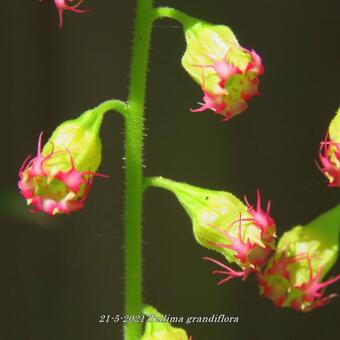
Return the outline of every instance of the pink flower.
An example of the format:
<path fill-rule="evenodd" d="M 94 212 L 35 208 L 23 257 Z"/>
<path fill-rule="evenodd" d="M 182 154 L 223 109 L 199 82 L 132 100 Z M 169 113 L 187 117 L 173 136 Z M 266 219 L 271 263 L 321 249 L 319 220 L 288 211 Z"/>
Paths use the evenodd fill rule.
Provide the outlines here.
<path fill-rule="evenodd" d="M 213 111 L 217 114 L 221 114 L 227 120 L 238 114 L 242 113 L 247 107 L 247 102 L 254 96 L 259 95 L 258 88 L 259 80 L 259 76 L 265 72 L 260 58 L 253 49 L 250 51 L 239 46 L 232 46 L 227 52 L 223 60 L 215 60 L 211 57 L 212 65 L 195 65 L 202 68 L 202 79 L 203 101 L 200 108 L 191 111 L 196 112 L 200 112 L 209 109 Z M 210 79 L 212 76 L 217 77 L 214 86 L 206 86 L 206 77 L 204 69 L 208 69 L 212 70 L 209 75 Z M 245 67 L 241 67 L 236 66 L 240 53 L 244 54 L 243 59 L 248 55 L 249 60 Z"/>
<path fill-rule="evenodd" d="M 218 285 L 228 281 L 233 278 L 240 277 L 244 280 L 252 272 L 260 272 L 262 267 L 267 263 L 268 258 L 275 247 L 275 223 L 269 214 L 270 206 L 270 202 L 268 202 L 266 211 L 262 211 L 259 191 L 257 191 L 257 205 L 255 210 L 245 198 L 248 208 L 249 218 L 242 218 L 242 216 L 230 226 L 228 231 L 222 229 L 217 227 L 212 227 L 225 237 L 227 243 L 215 242 L 209 242 L 209 244 L 222 249 L 229 249 L 233 251 L 234 262 L 238 263 L 242 270 L 236 271 L 230 267 L 218 261 L 208 257 L 202 258 L 220 266 L 223 270 L 216 270 L 211 273 L 216 274 L 224 274 L 226 277 L 219 281 Z M 238 223 L 236 235 L 233 226 Z"/>
<path fill-rule="evenodd" d="M 234 257 L 243 269 L 242 271 L 237 271 L 226 265 L 216 260 L 209 257 L 203 257 L 204 260 L 207 260 L 218 265 L 225 270 L 217 270 L 213 271 L 212 274 L 219 274 L 226 275 L 226 277 L 219 281 L 218 286 L 228 281 L 233 278 L 240 277 L 244 280 L 246 279 L 250 272 L 254 270 L 255 268 L 254 264 L 249 261 L 249 257 L 252 251 L 256 246 L 249 241 L 244 241 L 242 237 L 242 232 L 241 219 L 239 220 L 238 233 L 237 238 L 234 237 L 228 232 L 216 227 L 214 229 L 218 230 L 221 234 L 225 236 L 227 240 L 232 243 L 224 244 L 220 243 L 210 242 L 209 243 L 217 247 L 234 250 L 235 254 Z"/>
<path fill-rule="evenodd" d="M 257 198 L 256 209 L 249 203 L 246 195 L 244 198 L 246 203 L 248 207 L 248 212 L 251 216 L 251 218 L 246 220 L 251 221 L 257 226 L 261 229 L 261 237 L 264 242 L 268 243 L 272 243 L 276 235 L 276 227 L 275 222 L 270 215 L 271 200 L 269 200 L 266 207 L 266 211 L 263 211 L 261 207 L 261 202 L 260 193 L 257 189 Z"/>
<path fill-rule="evenodd" d="M 213 259 L 209 257 L 203 257 L 203 259 L 211 262 L 216 264 L 222 268 L 224 270 L 215 270 L 211 273 L 214 275 L 217 274 L 221 274 L 226 276 L 226 277 L 220 280 L 216 285 L 220 285 L 232 279 L 237 277 L 241 277 L 243 281 L 244 280 L 246 279 L 250 272 L 249 270 L 245 270 L 237 271 L 226 265 L 217 260 Z"/>
<path fill-rule="evenodd" d="M 293 287 L 298 291 L 300 296 L 292 300 L 291 304 L 294 309 L 299 310 L 306 311 L 310 311 L 314 309 L 322 306 L 330 302 L 338 294 L 331 294 L 327 296 L 323 296 L 324 291 L 326 287 L 340 280 L 340 274 L 333 278 L 328 280 L 321 283 L 319 283 L 322 271 L 321 267 L 314 276 L 310 258 L 308 258 L 309 273 L 310 275 L 309 281 L 300 285 Z M 307 304 L 307 306 L 304 305 Z"/>
<path fill-rule="evenodd" d="M 279 258 L 277 259 L 273 259 L 273 261 L 271 265 L 267 270 L 267 274 L 270 275 L 276 275 L 281 277 L 287 280 L 290 280 L 290 272 L 288 271 L 288 267 L 289 265 L 306 258 L 305 254 L 302 254 L 291 257 L 287 257 L 285 252 L 282 252 Z"/>
<path fill-rule="evenodd" d="M 184 25 L 184 29 L 187 46 L 184 56 L 182 58 L 182 64 L 185 69 L 190 75 L 201 87 L 203 91 L 203 102 L 199 108 L 190 111 L 199 112 L 209 110 L 221 115 L 227 120 L 237 115 L 246 110 L 248 101 L 254 96 L 258 95 L 259 76 L 264 73 L 264 69 L 260 56 L 253 50 L 249 50 L 241 46 L 233 32 L 228 26 L 212 24 L 193 19 L 188 25 Z"/>
<path fill-rule="evenodd" d="M 41 144 L 42 138 L 42 132 L 39 137 L 37 155 L 33 158 L 30 156 L 26 158 L 19 171 L 19 175 L 20 179 L 18 185 L 21 194 L 33 208 L 33 212 L 43 212 L 49 215 L 62 214 L 68 214 L 83 207 L 94 177 L 97 176 L 105 177 L 107 176 L 89 171 L 78 171 L 75 166 L 72 154 L 66 149 L 63 151 L 52 151 L 45 155 L 42 152 Z"/>
<path fill-rule="evenodd" d="M 288 257 L 283 251 L 278 259 L 273 258 L 269 265 L 263 273 L 258 273 L 257 277 L 261 291 L 264 296 L 269 299 L 278 307 L 282 307 L 286 301 L 288 297 L 288 292 L 290 291 L 291 283 L 290 285 L 291 274 L 288 268 L 291 264 L 295 263 L 302 260 L 302 259 L 306 258 L 305 254 L 301 254 L 296 256 Z"/>
<path fill-rule="evenodd" d="M 273 259 L 264 273 L 258 273 L 258 281 L 263 295 L 271 300 L 278 307 L 290 307 L 296 310 L 307 312 L 324 305 L 332 300 L 338 294 L 331 294 L 327 296 L 323 296 L 324 290 L 326 287 L 340 280 L 340 275 L 321 283 L 319 282 L 321 277 L 322 269 L 321 267 L 314 276 L 310 257 L 303 253 L 289 257 L 283 251 L 278 259 Z M 308 260 L 309 278 L 308 280 L 298 285 L 294 284 L 293 269 L 288 266 L 296 264 L 297 268 L 304 267 L 300 261 Z"/>
<path fill-rule="evenodd" d="M 328 187 L 340 187 L 340 144 L 328 139 L 328 133 L 327 133 L 324 141 L 320 142 L 319 157 L 321 164 L 320 170 L 328 178 L 329 182 Z"/>
<path fill-rule="evenodd" d="M 276 280 L 275 284 L 271 284 L 271 283 L 267 281 L 267 279 L 262 273 L 258 273 L 257 275 L 257 279 L 260 287 L 261 294 L 272 301 L 276 307 L 282 307 L 287 297 L 286 294 L 287 286 L 285 282 L 279 279 Z"/>
<path fill-rule="evenodd" d="M 249 261 L 248 260 L 249 255 L 253 248 L 254 248 L 254 244 L 252 244 L 249 240 L 245 241 L 243 239 L 242 235 L 242 231 L 241 220 L 239 220 L 238 233 L 237 238 L 232 236 L 231 233 L 225 231 L 221 229 L 215 227 L 216 230 L 221 231 L 219 232 L 227 238 L 231 243 L 229 244 L 223 244 L 221 243 L 209 242 L 213 245 L 217 247 L 229 249 L 233 250 L 235 253 L 235 258 L 243 265 L 247 266 Z M 250 267 L 254 267 L 251 264 Z"/>
<path fill-rule="evenodd" d="M 78 9 L 78 7 L 82 4 L 84 0 L 80 0 L 76 3 L 74 4 L 70 4 L 76 2 L 76 0 L 54 0 L 56 8 L 57 8 L 59 17 L 59 27 L 62 28 L 63 22 L 63 11 L 67 10 L 72 12 L 79 13 L 85 13 L 89 11 L 88 9 Z M 40 2 L 43 0 L 39 0 Z"/>

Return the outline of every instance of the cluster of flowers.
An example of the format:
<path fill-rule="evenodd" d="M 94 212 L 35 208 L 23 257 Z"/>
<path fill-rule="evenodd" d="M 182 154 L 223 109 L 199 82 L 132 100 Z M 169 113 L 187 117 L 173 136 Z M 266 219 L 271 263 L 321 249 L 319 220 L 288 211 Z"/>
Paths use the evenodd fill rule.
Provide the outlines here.
<path fill-rule="evenodd" d="M 271 203 L 268 203 L 266 211 L 261 210 L 259 191 L 258 193 L 256 209 L 246 201 L 248 217 L 237 220 L 238 228 L 238 238 L 232 237 L 230 230 L 232 225 L 225 230 L 214 227 L 225 239 L 224 243 L 211 243 L 215 246 L 226 249 L 233 250 L 236 262 L 243 270 L 237 271 L 219 261 L 208 257 L 203 258 L 217 264 L 223 270 L 215 270 L 212 274 L 221 274 L 225 276 L 218 283 L 219 285 L 236 277 L 241 277 L 244 281 L 250 273 L 255 273 L 260 287 L 261 294 L 271 300 L 277 307 L 290 307 L 300 311 L 310 311 L 329 302 L 337 294 L 324 295 L 325 288 L 340 279 L 340 275 L 323 282 L 322 279 L 330 267 L 335 261 L 338 249 L 337 242 L 339 235 L 338 224 L 329 225 L 328 216 L 322 221 L 305 226 L 297 226 L 283 235 L 277 246 L 275 240 L 276 225 L 269 213 Z M 259 238 L 254 240 L 254 235 L 251 229 L 254 225 L 259 229 Z M 339 214 L 338 208 L 326 214 Z M 328 233 L 334 233 L 330 239 L 324 236 Z"/>
<path fill-rule="evenodd" d="M 299 311 L 307 312 L 330 302 L 337 294 L 324 295 L 326 287 L 340 280 L 340 275 L 323 281 L 324 277 L 335 263 L 339 249 L 338 245 L 339 233 L 340 209 L 336 207 L 323 214 L 305 226 L 296 226 L 287 232 L 277 241 L 275 221 L 270 214 L 270 200 L 264 210 L 261 206 L 260 192 L 257 190 L 257 201 L 254 207 L 245 196 L 245 204 L 230 193 L 199 188 L 183 183 L 174 182 L 160 177 L 153 180 L 155 185 L 172 191 L 186 210 L 192 221 L 195 238 L 203 246 L 221 253 L 229 263 L 235 263 L 241 270 L 235 269 L 228 265 L 210 257 L 202 258 L 219 266 L 219 268 L 211 273 L 222 275 L 222 279 L 217 283 L 220 285 L 234 278 L 240 278 L 244 281 L 251 273 L 256 276 L 260 289 L 261 294 L 272 301 L 278 307 L 289 307 Z"/>
<path fill-rule="evenodd" d="M 296 226 L 282 236 L 277 243 L 276 224 L 270 213 L 270 200 L 263 211 L 261 204 L 260 192 L 257 190 L 257 201 L 255 207 L 245 198 L 245 204 L 230 193 L 199 188 L 157 177 L 154 183 L 175 193 L 177 197 L 192 219 L 194 235 L 198 243 L 223 255 L 228 262 L 235 264 L 241 268 L 239 271 L 215 259 L 208 257 L 203 258 L 221 267 L 212 273 L 222 275 L 219 285 L 237 277 L 244 280 L 252 273 L 256 275 L 261 293 L 279 307 L 290 307 L 300 311 L 310 311 L 329 302 L 336 294 L 324 295 L 325 288 L 339 280 L 340 275 L 323 281 L 324 277 L 335 262 L 338 250 L 339 227 L 336 221 L 340 221 L 339 207 L 331 210 L 305 226 Z M 102 120 L 102 113 L 90 109 L 78 118 L 64 123 L 57 128 L 46 145 L 42 149 L 42 133 L 39 137 L 37 155 L 27 157 L 20 170 L 18 184 L 20 192 L 34 212 L 42 212 L 50 215 L 67 214 L 82 208 L 89 192 L 94 177 L 103 175 L 96 172 L 101 160 L 101 143 L 99 137 L 99 131 Z M 241 47 L 232 31 L 226 26 L 215 25 L 195 20 L 184 26 L 187 48 L 182 60 L 183 67 L 201 87 L 203 91 L 203 102 L 200 108 L 191 111 L 203 111 L 208 109 L 223 116 L 226 121 L 247 109 L 247 102 L 258 93 L 259 76 L 263 74 L 264 70 L 261 59 L 255 51 Z M 320 169 L 329 181 L 329 187 L 340 187 L 340 109 L 331 123 L 325 140 L 321 142 L 319 151 Z M 78 8 L 84 0 L 54 0 L 58 10 L 61 28 L 63 11 L 67 10 L 79 13 L 87 11 Z M 183 335 L 183 340 L 188 338 L 181 330 L 175 330 Z"/>

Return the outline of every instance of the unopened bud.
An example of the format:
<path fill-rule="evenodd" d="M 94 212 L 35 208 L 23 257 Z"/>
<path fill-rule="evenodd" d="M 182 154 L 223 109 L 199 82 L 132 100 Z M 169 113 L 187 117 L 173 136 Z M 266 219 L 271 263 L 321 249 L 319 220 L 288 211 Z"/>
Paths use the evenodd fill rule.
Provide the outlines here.
<path fill-rule="evenodd" d="M 179 328 L 171 326 L 170 322 L 167 322 L 165 317 L 161 314 L 154 308 L 150 306 L 145 307 L 143 312 L 149 317 L 148 321 L 146 322 L 144 334 L 140 340 L 191 340 L 184 329 Z"/>

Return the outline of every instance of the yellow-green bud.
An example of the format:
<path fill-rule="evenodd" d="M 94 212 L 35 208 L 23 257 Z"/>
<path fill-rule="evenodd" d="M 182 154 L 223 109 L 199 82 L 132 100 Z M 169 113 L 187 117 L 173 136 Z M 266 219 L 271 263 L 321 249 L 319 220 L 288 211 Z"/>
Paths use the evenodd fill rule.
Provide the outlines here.
<path fill-rule="evenodd" d="M 267 206 L 267 211 L 263 211 L 261 207 L 259 192 L 256 208 L 252 207 L 246 199 L 247 205 L 243 204 L 239 199 L 229 192 L 218 191 L 205 189 L 186 184 L 173 181 L 160 177 L 148 179 L 151 185 L 161 187 L 172 191 L 187 212 L 192 222 L 194 236 L 198 243 L 205 247 L 220 252 L 230 262 L 235 263 L 245 270 L 244 274 L 262 267 L 274 247 L 275 227 L 275 223 L 269 214 L 270 205 Z"/>
<path fill-rule="evenodd" d="M 334 118 L 332 120 L 329 126 L 329 136 L 332 141 L 336 143 L 340 143 L 340 107 L 339 107 Z"/>
<path fill-rule="evenodd" d="M 161 314 L 154 308 L 150 306 L 144 307 L 144 312 L 149 318 L 146 324 L 144 334 L 140 340 L 190 340 L 190 339 L 185 330 L 180 328 L 173 327 L 169 322 L 167 322 L 165 317 Z"/>
<path fill-rule="evenodd" d="M 226 120 L 244 111 L 247 107 L 247 102 L 254 96 L 259 94 L 257 89 L 259 82 L 258 76 L 263 75 L 264 69 L 260 57 L 252 50 L 248 50 L 240 46 L 235 36 L 229 27 L 222 25 L 215 25 L 202 21 L 192 19 L 184 27 L 185 35 L 187 46 L 185 53 L 182 59 L 182 64 L 185 69 L 198 84 L 202 86 L 204 103 L 200 108 L 191 111 L 203 111 L 209 108 L 216 113 L 222 115 Z"/>

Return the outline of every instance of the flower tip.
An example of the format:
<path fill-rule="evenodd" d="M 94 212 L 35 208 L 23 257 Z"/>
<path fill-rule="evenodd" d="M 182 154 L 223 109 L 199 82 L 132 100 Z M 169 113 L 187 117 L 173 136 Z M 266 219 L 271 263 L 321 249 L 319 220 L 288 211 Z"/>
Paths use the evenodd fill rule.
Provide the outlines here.
<path fill-rule="evenodd" d="M 205 106 L 207 105 L 201 103 L 197 103 L 202 106 L 196 109 L 188 109 L 192 112 L 202 112 L 208 109 L 209 108 Z"/>

